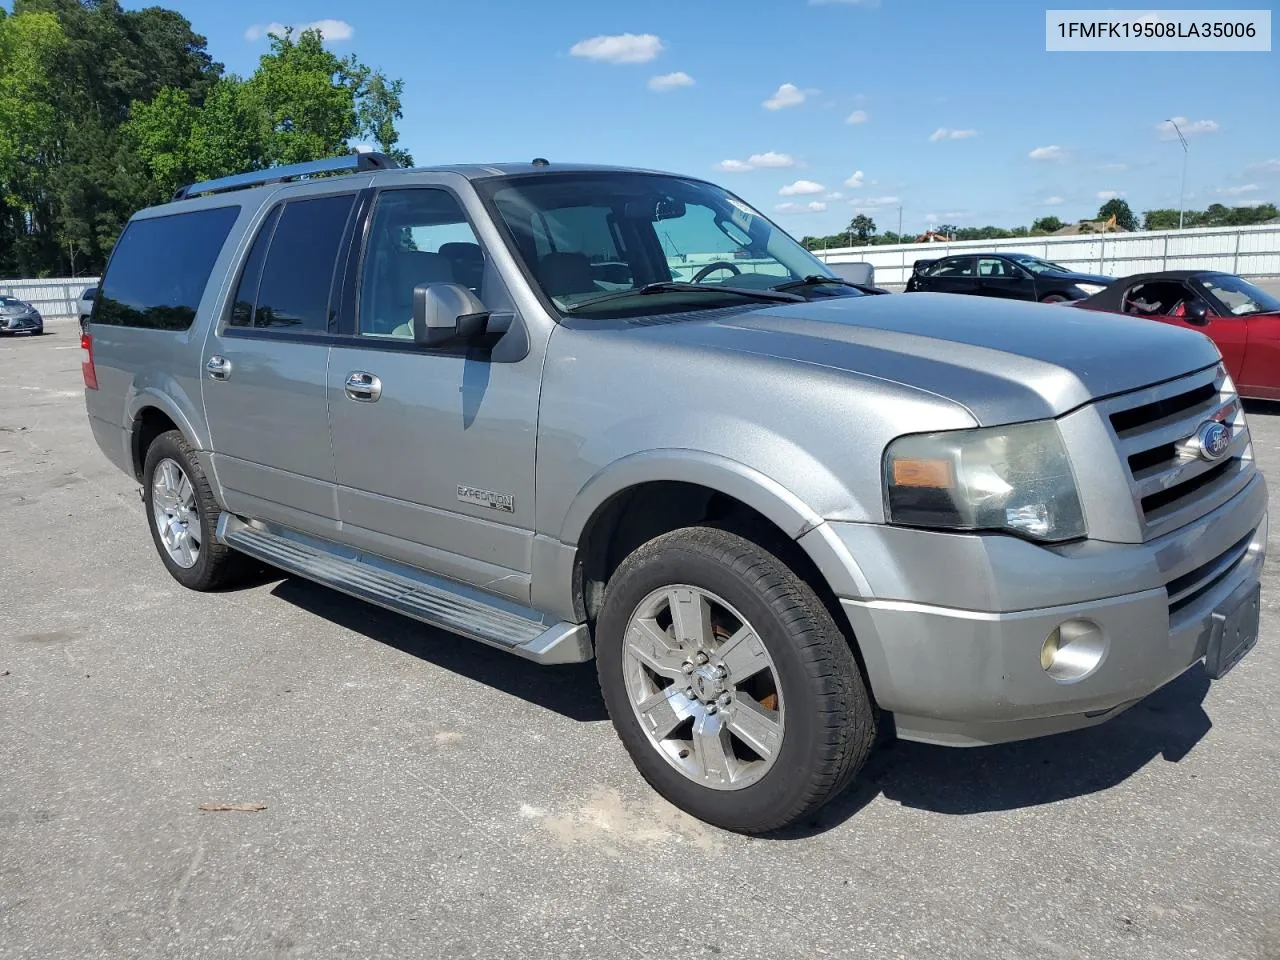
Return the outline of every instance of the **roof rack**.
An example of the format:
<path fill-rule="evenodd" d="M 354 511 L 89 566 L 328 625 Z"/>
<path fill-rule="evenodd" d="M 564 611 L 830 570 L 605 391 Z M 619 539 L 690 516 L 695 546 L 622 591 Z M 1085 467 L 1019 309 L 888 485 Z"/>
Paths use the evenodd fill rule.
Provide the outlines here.
<path fill-rule="evenodd" d="M 176 201 L 204 194 L 214 194 L 249 188 L 323 174 L 349 173 L 398 168 L 399 164 L 392 158 L 377 152 L 357 152 L 347 155 L 303 163 L 274 167 L 192 184 L 179 188 L 171 200 Z"/>

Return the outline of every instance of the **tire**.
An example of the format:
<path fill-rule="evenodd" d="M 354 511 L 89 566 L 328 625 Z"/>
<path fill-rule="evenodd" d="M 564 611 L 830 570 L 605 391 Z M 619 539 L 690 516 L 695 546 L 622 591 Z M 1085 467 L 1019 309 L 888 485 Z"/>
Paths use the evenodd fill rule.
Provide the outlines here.
<path fill-rule="evenodd" d="M 221 510 L 213 496 L 210 485 L 188 443 L 179 431 L 171 430 L 156 437 L 146 452 L 143 475 L 143 497 L 149 527 L 157 550 L 163 563 L 175 580 L 191 590 L 208 591 L 228 586 L 241 579 L 253 569 L 250 559 L 218 542 L 215 535 L 216 526 Z M 164 487 L 163 476 L 173 474 L 168 464 L 179 469 L 189 485 L 189 496 L 185 487 L 180 498 L 186 506 L 170 511 L 185 529 L 187 541 L 195 545 L 194 555 L 186 558 L 165 542 L 159 518 L 173 502 L 168 495 L 157 489 L 157 481 Z"/>
<path fill-rule="evenodd" d="M 616 732 L 644 779 L 665 798 L 693 816 L 727 830 L 750 834 L 772 832 L 807 816 L 841 792 L 860 770 L 876 739 L 876 712 L 849 642 L 815 592 L 771 552 L 726 530 L 693 526 L 667 533 L 639 547 L 622 562 L 608 583 L 596 630 L 596 659 L 601 690 Z M 694 643 L 676 647 L 676 603 L 699 616 L 681 614 L 683 623 L 711 624 L 712 645 L 705 661 L 693 654 Z M 764 730 L 755 742 L 773 747 L 755 752 L 735 729 Z M 716 666 L 721 651 L 730 651 L 734 639 L 755 636 L 749 656 L 743 641 Z M 654 704 L 655 721 L 641 722 L 642 705 Z M 650 669 L 651 662 L 675 677 L 669 682 Z M 707 598 L 711 613 L 703 617 L 697 598 Z M 775 724 L 759 728 L 757 718 L 763 715 Z M 668 736 L 658 734 L 674 719 L 676 726 Z M 716 684 L 730 684 L 734 689 L 717 693 Z M 714 746 L 728 742 L 722 758 Z M 761 646 L 769 665 L 761 670 Z M 634 653 L 640 646 L 649 651 L 644 658 Z"/>
<path fill-rule="evenodd" d="M 1053 304 L 1066 302 L 1069 298 L 1060 294 L 1049 294 L 1042 299 L 1041 302 L 1047 304 Z"/>

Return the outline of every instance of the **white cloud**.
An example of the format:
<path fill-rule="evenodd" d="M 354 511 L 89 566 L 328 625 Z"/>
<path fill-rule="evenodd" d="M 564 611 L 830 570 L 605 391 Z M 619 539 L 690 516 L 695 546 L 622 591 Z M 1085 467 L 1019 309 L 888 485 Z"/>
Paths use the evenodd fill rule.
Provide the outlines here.
<path fill-rule="evenodd" d="M 745 161 L 734 159 L 727 159 L 720 162 L 716 168 L 722 172 L 744 172 L 756 169 L 783 168 L 794 166 L 797 161 L 789 154 L 772 151 L 752 155 Z"/>
<path fill-rule="evenodd" d="M 866 111 L 858 109 L 852 112 L 847 118 L 845 122 L 851 125 L 857 125 L 862 124 L 868 121 L 869 117 Z"/>
<path fill-rule="evenodd" d="M 894 206 L 900 203 L 900 198 L 896 196 L 882 196 L 869 198 L 862 200 L 854 199 L 851 203 L 855 209 L 872 209 L 885 206 Z"/>
<path fill-rule="evenodd" d="M 1050 145 L 1037 147 L 1031 150 L 1028 155 L 1029 159 L 1040 161 L 1059 161 L 1065 158 L 1065 153 L 1062 147 L 1058 145 Z"/>
<path fill-rule="evenodd" d="M 936 142 L 944 140 L 959 140 L 968 139 L 977 136 L 977 131 L 972 129 L 955 129 L 939 127 L 928 137 L 931 142 Z"/>
<path fill-rule="evenodd" d="M 802 204 L 791 202 L 780 203 L 775 206 L 775 211 L 782 213 L 813 213 L 822 212 L 827 209 L 827 204 L 821 201 L 812 201 L 806 204 Z"/>
<path fill-rule="evenodd" d="M 1222 195 L 1235 197 L 1250 193 L 1257 192 L 1260 188 L 1255 184 L 1251 183 L 1232 187 L 1219 188 L 1217 192 Z"/>
<path fill-rule="evenodd" d="M 682 71 L 678 71 L 662 75 L 652 77 L 648 82 L 649 89 L 658 92 L 667 92 L 682 87 L 695 86 L 695 80 L 688 74 Z"/>
<path fill-rule="evenodd" d="M 1125 193 L 1112 190 L 1103 190 L 1096 193 L 1096 199 L 1104 202 L 1112 199 L 1123 198 Z"/>
<path fill-rule="evenodd" d="M 751 155 L 747 162 L 754 168 L 782 168 L 795 166 L 795 159 L 789 154 L 772 151 Z"/>
<path fill-rule="evenodd" d="M 1193 121 L 1186 117 L 1178 116 L 1155 125 L 1163 140 L 1172 140 L 1177 138 L 1177 132 L 1174 128 L 1174 123 L 1186 137 L 1202 134 L 1216 132 L 1219 128 L 1219 124 L 1213 119 L 1203 119 Z"/>
<path fill-rule="evenodd" d="M 1276 158 L 1254 164 L 1249 167 L 1250 170 L 1256 170 L 1268 173 L 1280 173 L 1280 158 Z"/>
<path fill-rule="evenodd" d="M 1063 197 L 1054 195 L 1046 198 L 1042 202 L 1042 206 L 1053 206 L 1062 205 L 1065 201 Z"/>
<path fill-rule="evenodd" d="M 638 34 L 626 33 L 617 35 L 602 35 L 586 39 L 574 44 L 570 49 L 570 55 L 597 61 L 619 64 L 642 63 L 654 60 L 666 47 L 658 36 L 651 34 Z"/>
<path fill-rule="evenodd" d="M 839 200 L 844 198 L 844 194 L 838 191 L 834 191 L 826 195 L 824 199 L 829 200 Z"/>
<path fill-rule="evenodd" d="M 335 19 L 322 19 L 316 21 L 292 25 L 295 37 L 308 30 L 318 30 L 325 41 L 338 42 L 350 39 L 354 34 L 354 28 L 346 21 Z M 283 35 L 288 26 L 279 22 L 273 22 L 265 24 L 254 24 L 245 31 L 245 38 L 252 43 L 266 38 L 269 34 Z"/>
<path fill-rule="evenodd" d="M 800 179 L 781 188 L 778 192 L 780 196 L 794 196 L 815 194 L 824 192 L 826 188 L 821 184 L 808 180 Z"/>
<path fill-rule="evenodd" d="M 844 181 L 844 185 L 855 189 L 863 187 L 864 177 L 864 173 L 860 170 L 856 170 L 849 178 Z"/>
<path fill-rule="evenodd" d="M 792 83 L 783 83 L 771 97 L 762 103 L 765 108 L 771 110 L 778 110 L 798 106 L 805 102 L 807 94 Z"/>

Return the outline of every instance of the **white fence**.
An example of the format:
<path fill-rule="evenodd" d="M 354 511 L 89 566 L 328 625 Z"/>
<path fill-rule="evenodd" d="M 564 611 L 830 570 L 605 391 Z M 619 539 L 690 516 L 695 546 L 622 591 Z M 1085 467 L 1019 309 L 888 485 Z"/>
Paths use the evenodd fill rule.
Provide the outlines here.
<path fill-rule="evenodd" d="M 1248 277 L 1280 275 L 1280 223 L 1245 227 L 1196 228 L 1183 230 L 1037 237 L 839 248 L 813 251 L 821 259 L 831 263 L 866 261 L 875 267 L 875 282 L 879 285 L 906 284 L 915 260 L 976 251 L 1021 252 L 1040 257 L 1079 271 L 1121 277 L 1138 273 L 1171 269 L 1213 269 Z"/>
<path fill-rule="evenodd" d="M 100 278 L 94 277 L 76 278 L 63 278 L 8 280 L 0 279 L 0 296 L 9 296 L 31 303 L 45 319 L 79 318 L 79 299 L 85 290 L 98 284 Z"/>

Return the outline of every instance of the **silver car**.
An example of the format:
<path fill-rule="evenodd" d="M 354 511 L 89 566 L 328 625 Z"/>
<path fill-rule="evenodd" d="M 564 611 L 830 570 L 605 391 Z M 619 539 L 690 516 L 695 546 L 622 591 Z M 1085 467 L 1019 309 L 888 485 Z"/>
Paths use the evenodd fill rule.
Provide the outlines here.
<path fill-rule="evenodd" d="M 251 558 L 544 665 L 596 659 L 600 688 L 619 737 L 645 779 L 674 803 L 706 821 L 743 833 L 774 830 L 809 814 L 855 779 L 879 729 L 916 741 L 963 746 L 1033 737 L 1102 723 L 1198 663 L 1217 679 L 1256 641 L 1268 502 L 1239 399 L 1214 345 L 1201 334 L 1129 318 L 946 295 L 872 296 L 840 279 L 745 201 L 696 178 L 622 169 L 535 162 L 401 170 L 375 153 L 191 185 L 171 204 L 137 213 L 119 239 L 105 275 L 83 357 L 89 423 L 104 453 L 139 482 L 160 560 L 181 584 L 203 591 L 233 583 Z"/>
<path fill-rule="evenodd" d="M 0 334 L 16 334 L 41 335 L 44 330 L 43 318 L 36 308 L 31 304 L 9 296 L 0 296 Z"/>

